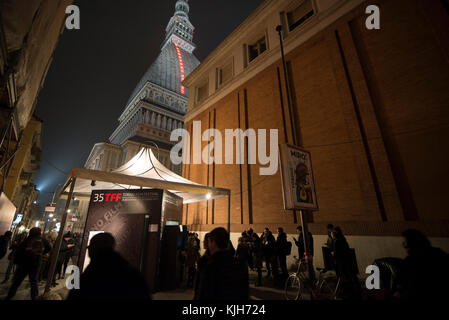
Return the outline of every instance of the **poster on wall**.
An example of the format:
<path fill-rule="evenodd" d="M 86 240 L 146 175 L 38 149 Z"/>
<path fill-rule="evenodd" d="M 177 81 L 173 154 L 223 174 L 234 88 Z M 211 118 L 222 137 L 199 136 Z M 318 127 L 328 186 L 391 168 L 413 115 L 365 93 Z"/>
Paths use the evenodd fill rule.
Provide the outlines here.
<path fill-rule="evenodd" d="M 282 144 L 280 147 L 281 173 L 283 190 L 284 204 L 284 209 L 289 210 L 297 209 L 318 210 L 318 204 L 315 189 L 313 172 L 312 168 L 311 153 L 299 147 L 287 144 Z"/>

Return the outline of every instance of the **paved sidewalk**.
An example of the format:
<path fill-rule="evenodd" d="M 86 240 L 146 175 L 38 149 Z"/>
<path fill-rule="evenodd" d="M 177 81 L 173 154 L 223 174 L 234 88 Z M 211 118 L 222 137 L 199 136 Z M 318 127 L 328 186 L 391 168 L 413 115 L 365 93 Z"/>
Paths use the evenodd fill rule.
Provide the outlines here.
<path fill-rule="evenodd" d="M 257 272 L 249 270 L 250 286 L 250 300 L 285 300 L 284 289 L 275 287 L 273 277 L 265 278 L 266 272 L 262 273 L 264 274 L 262 282 L 263 286 L 256 287 L 255 284 L 257 277 Z M 187 288 L 181 288 L 179 289 L 170 291 L 158 292 L 153 295 L 153 300 L 192 300 L 194 294 L 193 289 Z M 22 284 L 13 300 L 30 300 L 30 284 L 27 277 Z M 63 300 L 67 297 L 69 290 L 65 288 L 65 280 L 58 280 L 58 286 L 52 289 L 51 291 L 57 293 Z M 9 281 L 5 284 L 0 284 L 0 300 L 5 298 L 10 287 L 13 275 L 11 275 Z M 9 260 L 5 256 L 0 262 L 0 282 L 3 281 Z M 39 294 L 43 294 L 45 287 L 45 282 L 41 282 L 39 286 Z"/>

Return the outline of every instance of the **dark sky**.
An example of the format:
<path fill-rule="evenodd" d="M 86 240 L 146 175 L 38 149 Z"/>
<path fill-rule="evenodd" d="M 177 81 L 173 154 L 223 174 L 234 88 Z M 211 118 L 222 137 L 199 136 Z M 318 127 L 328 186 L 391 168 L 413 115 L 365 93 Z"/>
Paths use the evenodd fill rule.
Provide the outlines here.
<path fill-rule="evenodd" d="M 106 141 L 118 124 L 118 119 L 130 95 L 140 79 L 159 53 L 169 19 L 174 13 L 175 0 L 75 0 L 81 11 L 81 30 L 65 30 L 59 40 L 44 86 L 38 98 L 36 113 L 44 122 L 42 144 L 44 158 L 34 180 L 41 193 L 40 202 L 42 206 L 49 201 L 57 185 L 64 182 L 66 176 L 51 166 L 49 162 L 67 173 L 74 167 L 83 167 L 94 143 Z M 190 20 L 196 28 L 194 38 L 197 48 L 194 53 L 201 62 L 264 0 L 190 0 Z"/>

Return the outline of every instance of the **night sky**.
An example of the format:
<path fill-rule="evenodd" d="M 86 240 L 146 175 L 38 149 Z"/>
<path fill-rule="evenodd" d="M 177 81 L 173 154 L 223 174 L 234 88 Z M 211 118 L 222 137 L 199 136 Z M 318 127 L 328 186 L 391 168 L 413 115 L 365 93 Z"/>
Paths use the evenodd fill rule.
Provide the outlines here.
<path fill-rule="evenodd" d="M 40 169 L 36 174 L 34 180 L 41 193 L 40 200 L 41 207 L 51 200 L 52 194 L 58 184 L 65 181 L 66 175 L 55 169 L 52 165 L 67 173 L 74 167 L 83 167 L 94 143 L 106 141 L 118 125 L 118 118 L 137 83 L 159 54 L 161 44 L 165 37 L 165 29 L 171 16 L 174 14 L 175 0 L 79 0 L 74 2 L 79 6 L 81 14 L 81 30 L 65 30 L 60 39 L 54 54 L 53 61 L 38 99 L 36 115 L 44 121 L 42 142 L 43 156 Z M 190 0 L 190 20 L 195 27 L 194 43 L 198 46 L 194 53 L 201 62 L 264 0 Z"/>

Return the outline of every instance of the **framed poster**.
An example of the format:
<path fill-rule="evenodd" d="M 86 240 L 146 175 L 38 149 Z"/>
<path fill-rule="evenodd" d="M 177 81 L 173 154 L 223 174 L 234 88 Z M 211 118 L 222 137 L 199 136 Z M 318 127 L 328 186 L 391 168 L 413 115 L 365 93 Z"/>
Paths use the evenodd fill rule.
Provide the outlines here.
<path fill-rule="evenodd" d="M 283 191 L 284 205 L 284 209 L 289 210 L 297 209 L 318 210 L 318 206 L 316 194 L 312 166 L 311 153 L 299 147 L 287 144 L 282 144 L 280 147 L 280 154 L 281 172 Z"/>

